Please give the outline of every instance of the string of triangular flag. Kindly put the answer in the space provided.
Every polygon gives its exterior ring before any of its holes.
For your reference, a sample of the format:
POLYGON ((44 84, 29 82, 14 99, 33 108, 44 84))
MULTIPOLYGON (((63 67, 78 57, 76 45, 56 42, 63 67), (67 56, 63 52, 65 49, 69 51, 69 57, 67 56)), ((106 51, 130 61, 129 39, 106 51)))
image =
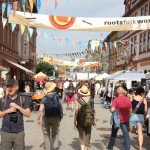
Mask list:
MULTIPOLYGON (((40 11, 41 6, 41 2, 43 1, 39 0, 35 0, 37 1, 33 0, 27 0, 29 1, 25 0, 20 0, 20 1, 22 5, 22 9, 23 9, 25 15, 25 8, 27 4, 28 6, 29 4, 31 15, 33 11, 33 7, 35 6, 38 12, 39 11, 40 11)), ((4 3, 2 3, 2 18, 4 14, 4 12, 7 6, 7 18, 9 15, 11 10, 13 9, 15 15, 15 13, 18 7, 18 2, 19 0, 14 0, 12 1, 10 0, 7 2, 4 1, 4 3)), ((55 6, 55 8, 57 8, 59 1, 60 0, 54 0, 55 6)), ((49 4, 49 0, 46 0, 46 8, 48 8, 50 3, 49 4)), ((69 0, 66 0, 66 4, 67 4, 69 0)))
POLYGON ((75 58, 80 57, 87 54, 85 53, 87 52, 83 51, 81 52, 68 53, 62 54, 49 54, 43 53, 37 54, 37 59, 43 58, 46 57, 50 58, 57 57, 58 58, 59 57, 63 58, 66 57, 75 58))
MULTIPOLYGON (((8 19, 7 19, 3 17, 2 18, 2 24, 4 29, 7 23, 8 19)), ((22 25, 20 25, 20 27, 22 35, 23 35, 26 28, 26 26, 22 25)), ((27 28, 29 32, 30 37, 32 37, 33 33, 33 28, 29 27, 27 27, 27 28)), ((11 23, 12 32, 15 30, 16 26, 16 24, 11 23)))

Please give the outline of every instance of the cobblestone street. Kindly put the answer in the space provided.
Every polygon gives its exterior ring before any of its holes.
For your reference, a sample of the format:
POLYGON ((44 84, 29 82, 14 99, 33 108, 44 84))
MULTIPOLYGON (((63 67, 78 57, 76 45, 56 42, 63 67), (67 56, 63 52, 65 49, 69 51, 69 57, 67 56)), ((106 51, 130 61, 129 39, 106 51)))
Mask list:
MULTIPOLYGON (((109 122, 111 113, 110 113, 108 109, 103 109, 98 98, 97 98, 95 102, 95 106, 97 117, 97 128, 92 130, 91 142, 89 150, 105 150, 107 144, 111 129, 110 123, 109 122)), ((74 114, 75 113, 70 110, 66 111, 66 105, 67 104, 63 103, 64 113, 64 117, 61 123, 60 134, 60 150, 80 150, 79 145, 78 132, 74 130, 73 122, 74 114)), ((37 127, 36 121, 37 117, 37 112, 36 111, 32 112, 32 116, 29 118, 25 118, 25 134, 26 150, 43 150, 43 137, 42 133, 41 128, 37 127)), ((123 139, 121 131, 119 129, 118 137, 117 137, 115 150, 119 150, 123 149, 123 139)), ((138 148, 138 142, 137 135, 133 133, 131 139, 131 150, 137 150, 138 148)), ((149 137, 144 134, 144 139, 143 150, 148 150, 149 148, 149 137)), ((1 125, 1 121, 0 119, 0 123, 1 125)))

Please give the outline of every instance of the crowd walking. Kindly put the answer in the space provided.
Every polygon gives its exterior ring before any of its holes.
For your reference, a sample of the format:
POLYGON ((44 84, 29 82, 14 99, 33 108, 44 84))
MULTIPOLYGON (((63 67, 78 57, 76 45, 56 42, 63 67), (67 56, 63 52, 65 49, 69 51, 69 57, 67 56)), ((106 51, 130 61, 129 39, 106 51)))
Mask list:
MULTIPOLYGON (((101 118, 99 116, 104 115, 96 112, 95 106, 95 100, 98 99, 100 103, 101 91, 101 86, 93 81, 89 82, 82 82, 78 84, 73 84, 73 82, 67 80, 66 84, 58 85, 63 82, 51 81, 47 81, 43 87, 43 91, 46 95, 41 99, 39 109, 37 115, 37 124, 36 131, 41 130, 43 135, 44 147, 43 145, 44 150, 55 150, 60 149, 60 133, 62 134, 64 132, 61 126, 63 119, 64 114, 63 105, 67 106, 66 113, 74 116, 74 119, 72 123, 72 128, 74 125, 74 133, 77 129, 78 133, 78 138, 80 145, 80 150, 86 150, 90 149, 91 137, 93 137, 93 131, 97 129, 97 118, 101 118), (69 105, 71 102, 71 111, 68 111, 69 105), (63 97, 65 97, 65 102, 63 97), (96 129, 91 129, 94 127, 96 129)), ((114 92, 113 102, 109 101, 110 105, 110 112, 112 113, 111 122, 112 127, 111 130, 110 137, 105 145, 105 149, 113 150, 116 145, 116 139, 119 128, 122 130, 124 141, 123 147, 127 150, 131 150, 131 139, 133 132, 134 127, 137 131, 138 140, 137 141, 139 150, 143 150, 143 143, 144 139, 143 132, 148 109, 147 101, 144 88, 140 86, 133 90, 130 97, 126 87, 122 84, 118 84, 114 92)), ((14 79, 10 79, 6 84, 6 89, 1 90, 0 107, 0 117, 2 118, 1 139, 1 150, 25 150, 25 135, 24 120, 23 116, 28 117, 33 116, 31 115, 30 106, 31 100, 29 94, 19 93, 18 90, 18 81, 14 79)), ((105 90, 105 95, 111 99, 112 94, 112 90, 105 90)), ((66 127, 71 125, 66 122, 66 127)), ((110 120, 109 115, 105 119, 110 120)), ((69 134, 70 131, 65 131, 69 134)), ((109 89, 113 87, 110 85, 109 89)))

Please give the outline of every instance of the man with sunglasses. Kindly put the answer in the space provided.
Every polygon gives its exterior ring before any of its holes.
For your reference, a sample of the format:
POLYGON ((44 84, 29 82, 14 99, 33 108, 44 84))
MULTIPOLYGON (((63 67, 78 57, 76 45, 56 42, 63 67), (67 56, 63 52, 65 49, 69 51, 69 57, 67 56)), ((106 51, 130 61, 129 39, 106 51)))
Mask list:
POLYGON ((4 119, 2 120, 1 135, 1 150, 12 150, 13 147, 13 150, 24 150, 25 148, 25 143, 24 138, 25 134, 24 131, 24 127, 23 116, 28 117, 30 117, 31 113, 31 112, 29 108, 30 98, 29 96, 25 95, 20 96, 18 92, 18 87, 19 89, 18 82, 18 81, 14 79, 10 79, 6 84, 6 93, 7 93, 5 97, 0 99, 0 117, 4 119))

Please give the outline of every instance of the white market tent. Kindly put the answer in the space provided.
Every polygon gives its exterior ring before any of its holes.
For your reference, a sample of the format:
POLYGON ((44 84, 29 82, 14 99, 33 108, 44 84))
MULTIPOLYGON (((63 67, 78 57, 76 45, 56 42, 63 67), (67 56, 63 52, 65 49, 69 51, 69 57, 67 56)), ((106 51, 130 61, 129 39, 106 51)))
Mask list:
POLYGON ((110 81, 110 80, 114 80, 113 85, 113 89, 112 96, 113 98, 114 89, 117 82, 119 80, 133 81, 137 80, 135 81, 141 81, 141 79, 146 78, 146 75, 144 73, 133 71, 130 72, 126 71, 128 72, 123 71, 119 71, 111 75, 106 79, 108 79, 107 83, 106 88, 108 88, 110 81))
POLYGON ((146 75, 146 79, 150 79, 150 73, 147 73, 146 75))
POLYGON ((95 77, 95 80, 99 81, 97 80, 102 80, 109 77, 109 74, 105 73, 104 73, 102 74, 101 74, 95 77))
POLYGON ((142 81, 140 80, 144 78, 145 80, 146 76, 144 73, 138 72, 127 72, 122 74, 121 74, 115 77, 114 76, 114 80, 123 80, 136 81, 134 80, 138 81, 142 81))
POLYGON ((112 80, 116 77, 124 73, 126 71, 122 70, 124 71, 118 71, 109 75, 110 76, 106 78, 109 80, 112 80))

